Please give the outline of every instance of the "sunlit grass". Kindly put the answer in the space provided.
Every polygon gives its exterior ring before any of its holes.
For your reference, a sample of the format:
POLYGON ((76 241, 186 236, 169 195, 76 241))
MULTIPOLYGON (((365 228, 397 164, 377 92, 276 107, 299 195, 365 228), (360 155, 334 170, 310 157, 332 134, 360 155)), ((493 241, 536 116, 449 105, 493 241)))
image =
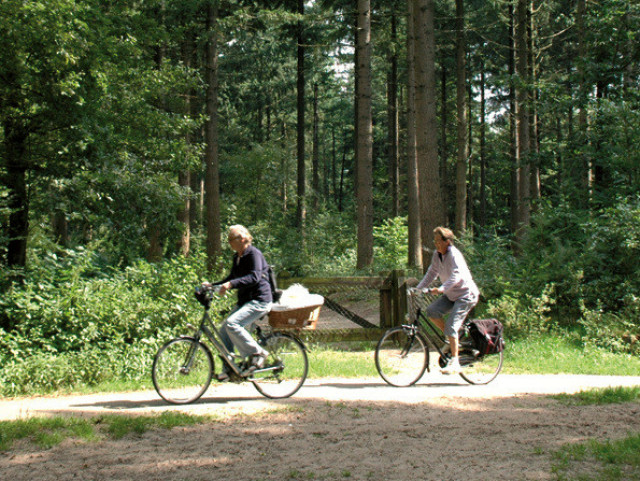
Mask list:
POLYGON ((355 351, 336 350, 318 347, 315 347, 308 352, 309 360, 309 378, 327 378, 331 377, 348 378, 361 378, 374 377, 378 376, 374 361, 374 355, 373 350, 355 351))
POLYGON ((547 334, 534 337, 514 340, 507 339, 507 347, 505 351, 505 363, 502 372, 512 374, 579 374, 602 375, 638 375, 640 371, 640 358, 627 354, 615 354, 605 350, 593 347, 581 347, 565 337, 547 334))
POLYGON ((636 434, 631 434, 624 438, 612 441, 601 441, 593 440, 583 443, 565 445, 554 454, 555 462, 552 469, 558 480, 565 481, 618 481, 623 480, 627 481, 640 480, 640 433, 636 434))
POLYGON ((178 412, 165 412, 159 415, 133 417, 129 416, 109 415, 91 418, 77 417, 49 417, 33 418, 10 421, 0 421, 0 451, 10 449, 14 442, 25 439, 43 449, 48 449, 68 438, 80 439, 89 442, 95 441, 105 438, 119 439, 130 434, 140 435, 149 430, 158 428, 169 429, 178 426, 192 425, 199 424, 212 418, 201 416, 196 416, 178 412))
POLYGON ((627 387, 620 386, 616 387, 598 388, 586 390, 573 394, 558 394, 551 397, 569 405, 603 405, 630 402, 640 400, 640 386, 627 387))

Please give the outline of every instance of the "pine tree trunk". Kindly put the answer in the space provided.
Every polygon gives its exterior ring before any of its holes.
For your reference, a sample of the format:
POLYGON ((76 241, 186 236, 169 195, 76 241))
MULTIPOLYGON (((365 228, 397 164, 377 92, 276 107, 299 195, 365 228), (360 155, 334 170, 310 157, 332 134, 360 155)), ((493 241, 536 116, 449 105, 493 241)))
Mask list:
POLYGON ((408 206, 408 267, 422 267, 422 247, 420 231, 420 207, 416 145, 415 106, 415 45, 414 22, 414 0, 408 0, 407 48, 408 77, 407 96, 407 184, 408 206))
POLYGON ((457 233, 461 234, 466 230, 467 222, 467 178, 468 148, 467 127, 466 78, 466 49, 464 29, 464 7, 463 0, 456 0, 456 81, 457 131, 457 151, 456 174, 456 211, 455 228, 457 233))
MULTIPOLYGON (((528 61, 529 67, 529 77, 532 83, 532 89, 530 90, 529 101, 530 106, 529 110, 530 116, 530 151, 535 154, 539 154, 539 122, 537 110, 538 96, 538 90, 535 86, 537 73, 536 69, 535 60, 536 56, 534 51, 535 45, 534 39, 535 29, 534 22, 533 3, 531 2, 529 6, 528 15, 528 51, 529 57, 528 61)), ((541 193, 539 156, 535 155, 535 162, 531 162, 531 189, 532 209, 534 208, 536 200, 540 199, 541 193)))
MULTIPOLYGON (((441 138, 440 147, 440 170, 441 192, 447 192, 448 159, 449 155, 448 128, 449 121, 448 94, 447 84, 448 80, 448 71, 445 63, 444 52, 441 59, 441 84, 440 88, 441 102, 441 121, 440 134, 441 138)), ((445 206, 444 219, 445 224, 448 225, 450 216, 448 211, 445 206)))
MULTIPOLYGON (((588 125, 587 118, 588 100, 590 87, 586 81, 586 76, 584 64, 586 61, 586 48, 584 18, 586 11, 586 0, 577 0, 576 21, 576 25, 578 41, 578 57, 583 61, 577 63, 579 83, 578 88, 578 118, 577 141, 579 146, 578 153, 586 146, 588 125)), ((591 166, 590 160, 588 156, 579 154, 573 163, 574 167, 572 177, 576 186, 574 198, 578 200, 578 205, 583 208, 587 207, 591 194, 590 190, 592 181, 591 166)))
POLYGON ((205 128, 205 164, 206 168, 205 179, 205 212, 207 239, 207 268, 211 272, 215 266, 218 259, 222 252, 221 237, 219 179, 218 136, 218 74, 217 69, 218 65, 217 46, 217 19, 218 9, 217 0, 207 4, 207 32, 209 32, 209 39, 207 45, 206 72, 206 106, 207 120, 205 128))
POLYGON ((519 196, 520 182, 519 176, 520 174, 518 167, 516 115, 517 115, 516 100, 515 73, 516 54, 515 39, 516 35, 515 24, 515 9, 513 3, 509 3, 509 17, 510 21, 509 36, 510 42, 508 67, 509 67, 510 88, 509 93, 509 108, 510 156, 512 165, 510 171, 510 221, 511 231, 514 235, 518 229, 519 196))
POLYGON ((319 208, 319 202, 321 193, 319 169, 319 151, 320 147, 319 138, 319 124, 318 101, 318 86, 316 82, 313 90, 314 94, 313 101, 313 136, 312 159, 312 175, 313 197, 313 206, 314 212, 317 212, 319 208))
MULTIPOLYGON (((298 22, 297 33, 297 214, 296 221, 301 233, 304 233, 304 225, 306 217, 306 177, 305 154, 305 68, 304 57, 305 53, 304 40, 304 34, 302 22, 298 22)), ((304 0, 298 0, 298 14, 304 15, 304 0)))
POLYGON ((357 268, 361 269, 371 265, 373 258, 373 225, 372 138, 371 81, 371 13, 370 0, 357 0, 357 7, 358 11, 356 40, 358 81, 356 86, 357 122, 357 181, 356 185, 357 207, 357 268))
POLYGON ((516 89, 516 107, 517 157, 519 164, 519 197, 518 228, 516 232, 516 237, 519 244, 523 241, 530 223, 531 187, 531 173, 529 160, 530 148, 530 126, 528 98, 529 71, 528 64, 529 55, 527 34, 528 28, 527 16, 529 0, 518 0, 516 12, 516 74, 519 80, 519 85, 516 89))
POLYGON ((3 150, 5 157, 6 175, 4 184, 8 191, 7 206, 10 212, 7 233, 8 238, 7 265, 11 268, 21 268, 26 266, 26 257, 29 227, 29 200, 27 192, 27 161, 26 157, 27 147, 27 131, 9 119, 4 119, 4 126, 3 150))
POLYGON ((480 64, 480 149, 480 211, 478 217, 479 225, 485 228, 487 221, 486 182, 486 97, 485 93, 486 83, 486 76, 484 60, 481 57, 480 64))
MULTIPOLYGON (((388 91, 387 100, 388 136, 388 160, 390 184, 391 196, 391 207, 390 212, 392 217, 397 217, 400 211, 399 196, 399 128, 397 80, 398 58, 394 48, 389 60, 389 69, 387 87, 388 91)), ((396 17, 394 12, 391 13, 391 41, 394 46, 397 40, 397 34, 396 17)))
MULTIPOLYGON (((192 197, 191 184, 191 173, 188 168, 178 174, 178 184, 183 188, 184 194, 183 206, 178 213, 177 218, 178 222, 182 225, 182 231, 177 244, 177 249, 183 256, 188 256, 190 251, 191 223, 190 214, 191 216, 191 201, 192 197)), ((193 56, 192 50, 195 46, 191 35, 187 35, 182 45, 182 57, 186 68, 190 68, 193 56)), ((185 116, 191 116, 192 112, 192 94, 190 91, 185 99, 184 108, 185 116)), ((188 132, 185 137, 186 144, 190 145, 193 141, 191 132, 188 132)))
MULTIPOLYGON (((435 57, 434 0, 414 0, 414 12, 415 16, 414 29, 416 43, 415 47, 416 91, 415 103, 416 107, 416 147, 419 176, 421 232, 422 245, 432 245, 433 231, 437 226, 441 225, 444 218, 443 199, 439 175, 436 108, 435 57)), ((423 267, 426 268, 429 261, 428 256, 423 256, 423 267)))

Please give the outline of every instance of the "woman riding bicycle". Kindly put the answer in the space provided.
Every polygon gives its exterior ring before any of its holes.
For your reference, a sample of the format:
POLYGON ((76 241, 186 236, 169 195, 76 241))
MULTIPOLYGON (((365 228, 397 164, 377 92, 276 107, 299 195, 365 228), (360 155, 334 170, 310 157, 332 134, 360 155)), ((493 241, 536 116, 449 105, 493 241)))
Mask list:
MULTIPOLYGON (((228 241, 234 253, 230 274, 226 277, 212 285, 220 285, 219 295, 223 296, 230 289, 238 289, 238 299, 236 307, 223 323, 220 329, 221 339, 230 352, 234 352, 234 345, 242 357, 251 357, 251 361, 245 375, 249 374, 255 370, 262 367, 268 354, 253 338, 247 330, 252 324, 270 311, 273 300, 268 277, 264 275, 267 271, 268 265, 261 251, 252 245, 253 238, 247 229, 241 225, 233 225, 228 232, 228 241)), ((229 373, 224 371, 217 375, 219 381, 229 380, 229 373)), ((203 283, 208 286, 213 284, 203 283)))
POLYGON ((418 289, 427 288, 438 276, 442 282, 442 286, 429 289, 430 294, 442 296, 429 305, 426 313, 433 323, 441 329, 448 338, 451 352, 451 358, 446 366, 441 370, 445 374, 458 374, 461 368, 459 363, 458 350, 458 332, 468 314, 478 301, 479 291, 472 277, 462 253, 453 245, 454 235, 450 229, 438 226, 434 231, 434 240, 436 247, 429 269, 418 285, 418 289), (445 324, 444 317, 449 314, 445 324))

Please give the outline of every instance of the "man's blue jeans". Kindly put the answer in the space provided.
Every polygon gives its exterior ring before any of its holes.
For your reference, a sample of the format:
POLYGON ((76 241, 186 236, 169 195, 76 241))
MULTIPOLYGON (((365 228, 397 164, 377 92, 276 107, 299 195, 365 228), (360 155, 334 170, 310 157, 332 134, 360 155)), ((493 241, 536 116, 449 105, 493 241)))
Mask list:
POLYGON ((262 352, 262 349, 249 333, 247 330, 253 323, 261 318, 270 311, 272 303, 259 301, 250 301, 234 310, 223 323, 220 329, 221 338, 225 346, 230 352, 234 352, 234 345, 241 356, 246 357, 262 352))

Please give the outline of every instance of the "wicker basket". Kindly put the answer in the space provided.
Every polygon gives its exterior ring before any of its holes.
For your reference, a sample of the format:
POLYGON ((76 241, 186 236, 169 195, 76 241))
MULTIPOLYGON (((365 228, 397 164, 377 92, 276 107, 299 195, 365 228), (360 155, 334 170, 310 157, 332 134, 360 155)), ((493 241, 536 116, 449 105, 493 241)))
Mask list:
POLYGON ((317 322, 321 307, 321 305, 317 305, 311 306, 281 311, 273 310, 269 313, 269 325, 276 329, 300 329, 304 328, 309 329, 316 329, 317 322))

